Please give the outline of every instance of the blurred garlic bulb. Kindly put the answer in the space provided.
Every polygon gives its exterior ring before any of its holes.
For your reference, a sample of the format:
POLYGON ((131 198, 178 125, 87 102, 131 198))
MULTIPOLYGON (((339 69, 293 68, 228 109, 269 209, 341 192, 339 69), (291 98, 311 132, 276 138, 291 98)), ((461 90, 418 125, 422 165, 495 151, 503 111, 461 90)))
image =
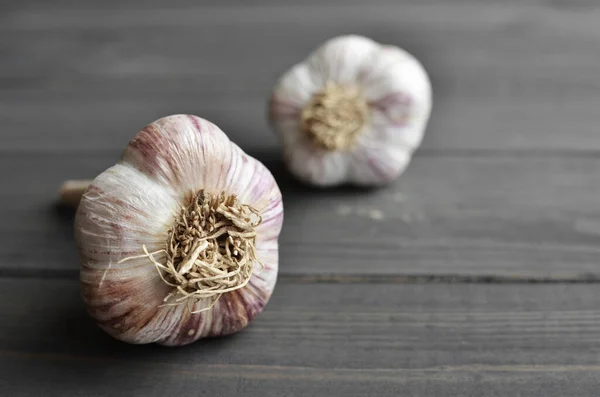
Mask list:
POLYGON ((282 76, 274 88, 270 105, 270 121, 282 138, 286 162, 290 171, 303 181, 316 185, 325 186, 349 183, 360 185, 382 185, 394 180, 403 172, 422 139, 430 113, 431 103, 431 89, 427 73, 416 59, 400 48, 378 44, 370 39, 358 36, 342 36, 328 41, 313 53, 302 63, 298 64, 282 76))
POLYGON ((97 177, 82 197, 76 216, 76 237, 82 261, 80 277, 83 298, 90 314, 104 330, 116 338, 131 343, 157 343, 165 345, 184 345, 203 337, 235 333, 245 327, 265 306, 275 286, 278 266, 278 237, 283 221, 281 194, 271 173, 258 161, 247 155, 215 125, 196 116, 176 115, 160 119, 146 126, 128 145, 120 161, 97 177))

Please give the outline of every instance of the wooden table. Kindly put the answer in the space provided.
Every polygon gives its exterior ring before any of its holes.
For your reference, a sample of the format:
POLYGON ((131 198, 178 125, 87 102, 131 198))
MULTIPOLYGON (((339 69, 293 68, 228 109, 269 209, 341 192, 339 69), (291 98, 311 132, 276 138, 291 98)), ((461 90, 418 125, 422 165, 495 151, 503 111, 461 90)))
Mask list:
POLYGON ((412 0, 340 1, 243 0, 146 2, 135 0, 75 1, 3 0, 0 6, 0 358, 0 396, 356 396, 600 396, 600 116, 600 7, 595 0, 412 0), (55 207, 57 188, 64 179, 92 177, 114 163, 131 137, 148 122, 171 113, 193 113, 214 121, 247 151, 266 163, 277 177, 285 197, 286 220, 280 241, 280 279, 270 304, 246 331, 231 337, 198 342, 185 348, 125 345, 108 337, 87 318, 79 296, 77 256, 72 236, 73 211, 55 207), (279 159, 278 145, 266 122, 266 99, 276 77, 326 39, 342 33, 356 33, 402 46, 420 58, 432 76, 436 102, 425 142, 402 179, 388 188, 371 191, 349 189, 311 190, 291 180, 279 159))

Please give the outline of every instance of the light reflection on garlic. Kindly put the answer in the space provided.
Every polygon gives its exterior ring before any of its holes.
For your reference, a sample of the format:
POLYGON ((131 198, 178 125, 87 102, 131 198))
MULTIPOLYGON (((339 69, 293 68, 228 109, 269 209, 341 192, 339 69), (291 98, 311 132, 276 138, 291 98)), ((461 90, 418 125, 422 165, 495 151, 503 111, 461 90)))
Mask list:
POLYGON ((275 286, 278 264, 278 237, 283 219, 281 194, 271 173, 258 161, 247 155, 213 124, 196 116, 176 115, 163 118, 148 125, 129 143, 120 162, 98 176, 83 195, 76 215, 76 237, 82 261, 81 272, 82 294, 89 312, 103 329, 116 338, 131 343, 157 343, 167 345, 184 345, 203 337, 231 334, 245 327, 265 306, 275 286))
POLYGON ((349 183, 360 185, 380 185, 388 183, 400 175, 409 163, 413 152, 420 144, 429 118, 431 106, 431 88, 427 73, 416 59, 400 48, 381 45, 367 38, 358 36, 342 36, 328 41, 306 59, 283 75, 273 90, 270 106, 270 117, 272 125, 282 138, 286 162, 291 172, 301 179, 314 185, 325 186, 349 183))

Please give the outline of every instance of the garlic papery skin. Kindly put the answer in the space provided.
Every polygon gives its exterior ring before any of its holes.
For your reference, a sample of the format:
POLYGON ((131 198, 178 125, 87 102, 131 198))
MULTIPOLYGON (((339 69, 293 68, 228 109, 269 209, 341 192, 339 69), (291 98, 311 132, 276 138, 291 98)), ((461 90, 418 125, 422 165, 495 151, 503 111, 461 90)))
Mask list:
POLYGON ((296 65, 281 77, 274 88, 270 103, 269 115, 272 126, 281 137, 286 164, 293 174, 307 183, 319 186, 346 184, 374 186, 387 184, 400 176, 409 163, 413 153, 421 143, 431 111, 431 85, 427 74, 422 65, 412 56, 400 48, 379 44, 368 38, 352 35, 334 38, 326 42, 303 62, 296 65))
POLYGON ((215 125, 196 116, 174 115, 157 120, 142 129, 126 148, 120 161, 94 179, 82 197, 76 214, 75 233, 82 262, 80 271, 82 295, 88 311, 103 330, 120 340, 135 344, 156 343, 172 346, 188 344, 200 338, 234 333, 245 327, 265 306, 275 286, 278 267, 278 238, 283 220, 281 193, 272 175, 262 163, 246 154, 215 125))

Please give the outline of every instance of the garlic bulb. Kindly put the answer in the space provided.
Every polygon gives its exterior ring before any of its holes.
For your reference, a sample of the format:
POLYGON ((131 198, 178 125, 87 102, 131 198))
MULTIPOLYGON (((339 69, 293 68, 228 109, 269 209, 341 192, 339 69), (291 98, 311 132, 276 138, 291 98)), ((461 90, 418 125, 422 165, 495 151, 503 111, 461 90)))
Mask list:
POLYGON ((247 155, 215 125, 196 116, 176 115, 160 119, 146 126, 128 145, 120 161, 94 179, 82 198, 76 216, 76 237, 82 261, 80 277, 83 298, 90 314, 104 330, 118 339, 132 343, 157 343, 165 345, 184 345, 203 337, 235 333, 245 327, 265 306, 275 286, 278 264, 278 237, 283 221, 281 194, 271 173, 258 161, 247 155))
POLYGON ((381 45, 367 38, 358 36, 343 36, 329 40, 313 53, 302 63, 298 64, 282 76, 274 89, 270 104, 270 121, 282 139, 285 159, 290 171, 303 181, 316 185, 325 186, 349 183, 360 185, 382 185, 394 180, 403 172, 422 139, 430 113, 431 103, 431 89, 427 73, 416 59, 400 48, 381 45))

